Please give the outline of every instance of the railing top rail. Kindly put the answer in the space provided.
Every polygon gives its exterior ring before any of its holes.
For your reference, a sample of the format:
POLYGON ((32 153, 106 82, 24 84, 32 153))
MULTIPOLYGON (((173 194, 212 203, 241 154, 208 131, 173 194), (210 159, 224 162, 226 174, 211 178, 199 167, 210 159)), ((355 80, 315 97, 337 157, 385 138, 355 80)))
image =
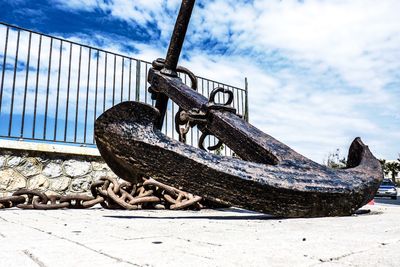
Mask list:
POLYGON ((5 26, 14 28, 20 30, 31 32, 35 34, 36 34, 54 39, 65 42, 84 47, 88 48, 102 52, 130 59, 138 61, 149 64, 152 64, 148 62, 140 59, 139 59, 124 55, 115 52, 109 51, 103 49, 88 45, 79 43, 59 37, 47 34, 32 30, 20 27, 15 25, 0 21, 0 24, 5 26))
MULTIPOLYGON (((120 57, 124 58, 141 62, 147 64, 151 64, 151 62, 124 55, 119 53, 114 52, 105 50, 97 47, 91 46, 86 44, 82 44, 77 42, 65 39, 60 37, 54 36, 36 31, 34 30, 28 29, 8 23, 1 21, 0 20, 0 25, 2 25, 16 29, 29 32, 50 38, 76 45, 84 47, 101 52, 102 52, 120 57)), ((206 81, 212 82, 217 84, 220 85, 225 86, 241 91, 247 92, 247 90, 245 89, 230 85, 214 80, 200 76, 195 76, 206 81)))

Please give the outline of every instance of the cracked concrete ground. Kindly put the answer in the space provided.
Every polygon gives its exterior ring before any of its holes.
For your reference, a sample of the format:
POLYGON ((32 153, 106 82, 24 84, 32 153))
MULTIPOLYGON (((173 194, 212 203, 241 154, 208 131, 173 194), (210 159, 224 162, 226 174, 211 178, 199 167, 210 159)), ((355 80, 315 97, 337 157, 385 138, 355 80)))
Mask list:
POLYGON ((218 266, 399 266, 400 258, 400 206, 382 203, 378 203, 373 206, 367 206, 362 209, 370 209, 371 213, 346 217, 306 219, 282 219, 238 209, 190 211, 119 211, 94 208, 87 210, 65 210, 45 211, 10 209, 0 211, 0 266, 58 266, 218 266))

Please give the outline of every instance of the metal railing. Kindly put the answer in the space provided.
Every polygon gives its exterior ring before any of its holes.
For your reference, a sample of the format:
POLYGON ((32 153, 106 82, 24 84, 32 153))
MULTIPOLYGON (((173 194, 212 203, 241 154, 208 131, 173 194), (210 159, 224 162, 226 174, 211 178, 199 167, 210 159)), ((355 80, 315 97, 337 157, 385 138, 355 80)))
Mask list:
MULTIPOLYGON (((146 79, 151 63, 130 57, 29 30, 8 24, 0 22, 0 62, 1 66, 0 77, 0 137, 18 139, 86 145, 95 145, 93 134, 94 122, 99 115, 110 107, 123 101, 133 100, 151 104, 155 104, 147 90, 148 84, 146 79)), ((220 86, 233 91, 235 96, 233 105, 241 115, 248 119, 247 90, 242 89, 197 76, 199 86, 198 91, 207 97, 213 88, 220 86)), ((177 139, 178 135, 175 131, 174 116, 179 107, 170 102, 162 131, 170 137, 177 139)), ((200 135, 198 129, 192 129, 188 134, 187 139, 190 144, 196 146, 200 135)), ((182 81, 190 83, 190 79, 185 75, 181 75, 182 81)), ((210 144, 215 143, 216 139, 210 138, 206 142, 210 144)), ((231 154, 230 150, 225 147, 225 154, 231 154)))

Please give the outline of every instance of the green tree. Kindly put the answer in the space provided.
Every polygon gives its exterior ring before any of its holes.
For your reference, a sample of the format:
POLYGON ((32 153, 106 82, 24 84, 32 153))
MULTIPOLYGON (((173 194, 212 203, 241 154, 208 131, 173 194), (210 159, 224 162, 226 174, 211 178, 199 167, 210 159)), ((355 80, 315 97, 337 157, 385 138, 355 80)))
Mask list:
POLYGON ((384 159, 379 159, 379 161, 386 176, 386 165, 385 167, 386 163, 386 160, 384 159))
POLYGON ((400 162, 387 162, 385 165, 388 173, 384 173, 386 174, 390 174, 390 176, 393 182, 396 183, 396 178, 398 174, 400 171, 400 162))
POLYGON ((396 182, 396 178, 399 173, 400 173, 400 156, 398 160, 397 158, 397 161, 387 162, 387 161, 383 159, 379 160, 382 165, 382 166, 385 176, 390 175, 390 177, 395 184, 396 182))

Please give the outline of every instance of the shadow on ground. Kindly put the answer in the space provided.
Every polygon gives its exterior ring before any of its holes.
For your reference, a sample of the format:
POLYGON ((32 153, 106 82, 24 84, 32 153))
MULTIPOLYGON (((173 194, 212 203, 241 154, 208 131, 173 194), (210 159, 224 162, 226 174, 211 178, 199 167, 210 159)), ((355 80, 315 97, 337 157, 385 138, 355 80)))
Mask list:
MULTIPOLYGON (((173 216, 163 216, 151 215, 147 216, 117 215, 106 215, 103 217, 122 219, 165 219, 169 220, 180 219, 197 219, 202 220, 200 219, 213 220, 280 220, 285 218, 278 217, 271 215, 266 214, 262 214, 250 211, 237 209, 231 210, 233 209, 224 210, 226 209, 219 209, 217 210, 229 212, 225 215, 211 215, 201 214, 197 215, 192 213, 188 216, 184 216, 180 213, 179 215, 173 216)), ((171 211, 172 215, 175 211, 171 211)))
POLYGON ((277 219, 282 220, 283 218, 274 217, 269 215, 249 216, 116 216, 108 215, 110 216, 105 216, 103 217, 122 219, 165 219, 169 220, 180 219, 198 219, 217 220, 279 220, 277 219))
MULTIPOLYGON (((156 219, 173 220, 177 219, 178 220, 186 219, 209 220, 276 220, 280 221, 284 220, 297 219, 295 218, 286 218, 265 214, 256 213, 251 211, 243 210, 226 210, 230 213, 226 215, 196 215, 182 216, 182 214, 175 216, 164 216, 150 215, 146 216, 124 215, 104 215, 103 217, 119 219, 144 219, 151 220, 156 219)), ((354 215, 376 215, 376 213, 372 213, 369 209, 361 209, 356 211, 354 215)), ((170 212, 173 213, 173 211, 170 212)))

